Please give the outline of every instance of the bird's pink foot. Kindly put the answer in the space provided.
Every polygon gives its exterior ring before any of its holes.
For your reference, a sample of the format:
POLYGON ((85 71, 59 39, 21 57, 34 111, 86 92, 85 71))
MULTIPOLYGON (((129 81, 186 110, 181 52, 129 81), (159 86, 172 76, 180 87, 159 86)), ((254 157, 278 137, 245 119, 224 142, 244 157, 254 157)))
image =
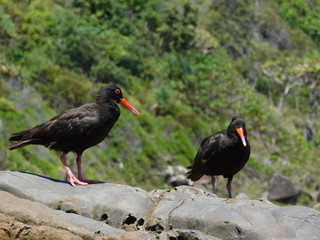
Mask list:
POLYGON ((75 184, 84 185, 82 186, 87 185, 88 185, 88 183, 78 180, 74 175, 71 170, 66 161, 66 155, 64 152, 60 157, 61 161, 63 164, 65 168, 67 174, 69 178, 70 184, 73 186, 75 186, 75 184))
POLYGON ((89 184, 93 184, 98 183, 100 182, 97 180, 88 180, 81 177, 78 177, 78 179, 82 182, 89 184))
POLYGON ((80 180, 78 179, 72 174, 73 175, 69 175, 69 180, 71 185, 74 186, 75 186, 75 183, 83 186, 88 185, 88 183, 80 180))

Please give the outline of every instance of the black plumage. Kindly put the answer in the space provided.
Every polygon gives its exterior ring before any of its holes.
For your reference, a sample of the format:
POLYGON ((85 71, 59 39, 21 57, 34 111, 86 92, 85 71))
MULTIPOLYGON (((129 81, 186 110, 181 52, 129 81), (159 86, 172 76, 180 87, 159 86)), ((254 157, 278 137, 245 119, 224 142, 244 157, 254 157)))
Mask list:
POLYGON ((65 167, 71 183, 73 186, 77 183, 83 185, 97 181, 86 180, 83 178, 81 168, 81 154, 87 149, 101 142, 107 135, 118 119, 120 115, 119 103, 138 116, 141 114, 123 98, 121 89, 115 85, 110 85, 101 88, 97 93, 96 102, 85 104, 79 107, 68 110, 54 117, 47 122, 36 126, 33 128, 15 133, 13 133, 9 141, 17 141, 8 147, 12 150, 23 147, 30 144, 42 145, 51 149, 62 152, 61 160, 65 167), (72 173, 66 162, 66 154, 73 151, 77 154, 78 180, 72 173))
POLYGON ((227 188, 230 199, 232 195, 231 185, 233 176, 237 173, 244 167, 248 160, 250 155, 250 145, 247 136, 247 132, 245 126, 245 120, 241 117, 233 117, 227 129, 217 132, 212 135, 207 137, 203 140, 197 153, 188 176, 192 181, 196 181, 204 175, 208 175, 211 176, 213 191, 215 191, 215 176, 221 175, 226 178, 228 178, 227 188))

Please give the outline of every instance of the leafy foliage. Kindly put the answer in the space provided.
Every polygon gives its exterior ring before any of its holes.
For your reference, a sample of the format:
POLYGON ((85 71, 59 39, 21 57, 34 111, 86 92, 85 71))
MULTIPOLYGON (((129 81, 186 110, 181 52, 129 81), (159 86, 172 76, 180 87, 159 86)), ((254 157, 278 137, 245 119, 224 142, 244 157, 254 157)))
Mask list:
POLYGON ((251 185, 260 181, 260 188, 266 187, 266 180, 275 172, 289 175, 298 184, 300 176, 310 173, 319 181, 317 172, 319 150, 316 146, 320 143, 319 132, 320 105, 319 86, 319 0, 307 1, 242 1, 238 0, 226 1, 188 0, 159 1, 123 0, 119 1, 51 0, 17 1, 0 0, 0 165, 1 169, 25 170, 62 178, 63 171, 55 153, 36 146, 8 152, 8 139, 11 132, 18 131, 47 120, 55 114, 68 108, 94 100, 95 93, 100 86, 111 83, 121 86, 132 104, 143 113, 136 119, 131 113, 124 111, 109 137, 97 147, 90 149, 84 153, 85 171, 88 178, 98 178, 145 187, 149 189, 166 186, 159 173, 169 164, 188 166, 192 161, 202 138, 226 127, 232 116, 241 114, 246 119, 253 151, 247 169, 239 176, 245 184, 239 190, 249 191, 249 195, 258 196, 263 189, 253 189, 251 185), (304 131, 307 124, 313 128, 312 140, 304 138, 304 131))
POLYGON ((320 1, 318 0, 307 1, 299 0, 293 1, 279 1, 280 8, 279 12, 283 17, 292 27, 301 29, 309 35, 314 40, 319 43, 320 39, 320 21, 318 17, 320 13, 320 1))

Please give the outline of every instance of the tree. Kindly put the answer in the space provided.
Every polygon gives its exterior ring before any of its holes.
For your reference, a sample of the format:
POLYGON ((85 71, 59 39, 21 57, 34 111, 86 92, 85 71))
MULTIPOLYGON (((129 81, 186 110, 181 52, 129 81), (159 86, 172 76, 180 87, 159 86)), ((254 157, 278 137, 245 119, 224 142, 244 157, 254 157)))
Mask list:
POLYGON ((266 63, 262 66, 262 71, 265 76, 269 78, 270 82, 268 96, 269 94, 269 99, 273 102, 274 99, 278 98, 277 109, 279 114, 282 115, 286 96, 289 94, 290 90, 297 87, 302 85, 304 83, 302 77, 303 73, 298 74, 292 70, 295 65, 295 61, 290 58, 286 58, 285 60, 277 61, 270 61, 266 63))

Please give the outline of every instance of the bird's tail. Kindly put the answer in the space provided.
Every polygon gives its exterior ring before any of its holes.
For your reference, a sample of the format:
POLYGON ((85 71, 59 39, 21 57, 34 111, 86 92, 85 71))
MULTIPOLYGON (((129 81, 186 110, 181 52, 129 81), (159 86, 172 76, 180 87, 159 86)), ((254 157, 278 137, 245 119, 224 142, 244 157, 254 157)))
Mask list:
POLYGON ((12 144, 9 146, 9 150, 12 150, 20 148, 30 144, 32 144, 32 140, 26 140, 16 143, 12 144))
POLYGON ((9 150, 12 150, 20 148, 30 144, 32 144, 34 143, 34 139, 32 139, 26 138, 26 134, 28 134, 30 130, 25 130, 20 132, 14 133, 13 133, 9 140, 12 141, 17 141, 17 142, 12 144, 9 146, 9 150))
POLYGON ((196 181, 200 179, 204 174, 199 171, 198 171, 194 169, 192 169, 192 166, 190 166, 187 168, 192 170, 187 173, 188 174, 187 178, 193 180, 191 181, 196 181))

